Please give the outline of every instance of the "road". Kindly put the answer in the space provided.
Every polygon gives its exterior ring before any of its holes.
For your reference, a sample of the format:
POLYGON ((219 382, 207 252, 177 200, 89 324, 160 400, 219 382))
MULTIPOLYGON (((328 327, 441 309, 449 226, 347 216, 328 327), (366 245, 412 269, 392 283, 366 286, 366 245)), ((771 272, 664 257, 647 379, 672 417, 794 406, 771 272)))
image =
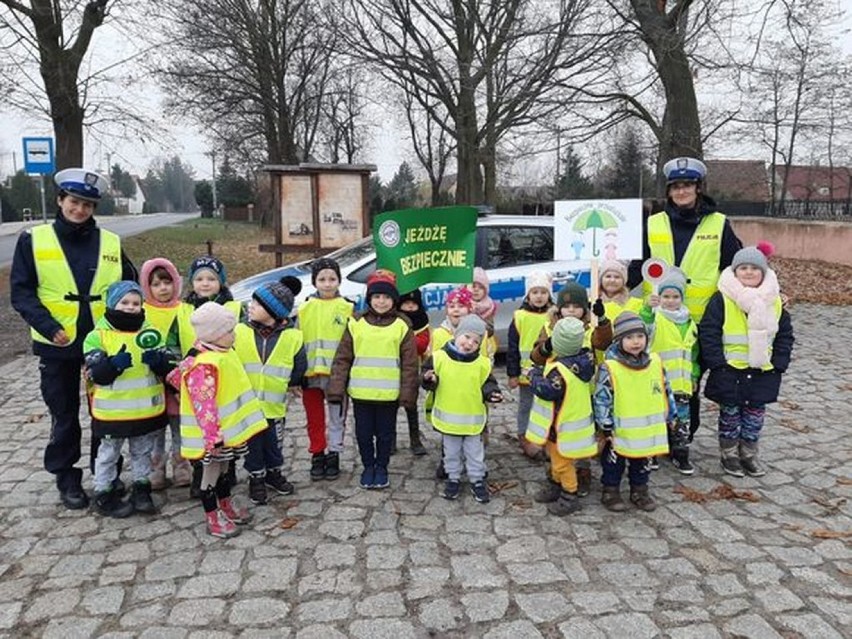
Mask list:
MULTIPOLYGON (((197 217, 198 214, 175 213, 157 213, 148 215, 114 217, 110 216, 97 217, 98 225, 114 232, 123 237, 135 235, 156 228, 173 225, 185 220, 197 217)), ((0 267, 4 267, 11 263, 18 234, 23 229, 38 223, 8 222, 0 225, 0 267)))

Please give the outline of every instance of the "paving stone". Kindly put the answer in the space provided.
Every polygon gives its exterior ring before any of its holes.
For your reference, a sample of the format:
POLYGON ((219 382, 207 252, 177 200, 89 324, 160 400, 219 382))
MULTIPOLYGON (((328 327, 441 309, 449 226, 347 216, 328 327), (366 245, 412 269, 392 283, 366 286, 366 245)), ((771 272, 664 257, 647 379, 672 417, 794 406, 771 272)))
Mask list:
POLYGON ((406 614, 406 609, 401 594, 396 593, 382 593, 364 598, 356 603, 356 611, 360 616, 369 617, 399 617, 406 614))
POLYGON ((823 563, 823 559, 819 554, 808 548, 798 547, 779 547, 771 546, 766 548, 768 553, 787 566, 814 566, 823 563))
POLYGON ((453 576, 465 589, 477 588, 477 589, 502 586, 506 584, 507 580, 505 576, 499 572, 497 565, 489 555, 463 555, 451 557, 453 576))
POLYGON ((257 598, 245 599, 235 602, 232 606, 228 620, 230 624, 238 627, 271 624, 287 619, 290 607, 287 603, 278 599, 267 597, 259 597, 257 598))
POLYGON ((538 593, 524 594, 516 594, 515 599, 519 607, 528 618, 535 623, 548 623, 571 614, 573 608, 565 597, 558 592, 547 591, 538 593))
POLYGON ((140 639, 183 639, 189 636, 189 630, 184 628, 173 628, 158 626, 153 626, 146 629, 139 635, 140 639))
POLYGON ((469 593, 461 597, 462 604, 465 608, 466 615, 472 622, 476 623, 500 619, 505 615, 509 604, 509 596, 507 591, 503 590, 498 591, 469 593))
POLYGON ((722 635, 718 631, 712 624, 689 624, 691 625, 680 627, 667 629, 667 636, 671 639, 721 639, 722 635))
POLYGON ((543 538, 536 536, 514 538, 503 544, 496 549, 496 560, 501 563, 514 562, 531 562, 540 561, 546 557, 545 542, 543 538))
POLYGON ((566 575, 551 562, 531 562, 533 563, 515 564, 506 564, 506 568, 513 582, 521 585, 540 584, 545 584, 558 582, 567 580, 566 575))
POLYGON ((620 601, 616 595, 610 592, 576 592, 570 594, 571 600, 582 612, 592 615, 598 615, 617 611, 620 605, 620 601))
POLYGON ((735 636, 742 636, 751 639, 780 639, 781 635, 773 629, 771 625, 761 616, 754 614, 747 614, 735 618, 726 623, 723 628, 728 633, 735 636))
POLYGON ((177 553, 165 556, 157 559, 147 565, 145 571, 145 578, 147 581, 170 580, 182 577, 188 577, 194 575, 200 559, 199 553, 177 553))
POLYGON ((87 593, 84 597, 81 604, 90 614, 95 615, 103 614, 112 615, 116 614, 120 611, 125 598, 125 592, 123 588, 118 586, 110 586, 95 589, 87 593))
POLYGON ((355 563, 357 555, 356 547, 351 544, 319 544, 316 549, 314 556, 316 562, 319 569, 326 569, 330 568, 351 566, 355 563))
POLYGON ((225 608, 225 600, 213 598, 205 598, 196 600, 178 602, 172 608, 168 618, 169 624, 180 626, 207 626, 211 625, 215 627, 225 608))
POLYGON ((598 570, 602 578, 613 585, 617 584, 628 583, 633 587, 644 586, 652 587, 658 585, 658 580, 650 575, 644 565, 632 563, 622 563, 612 563, 602 564, 598 566, 598 570))
POLYGON ((203 574, 214 573, 232 573, 241 569, 244 560, 246 556, 246 551, 242 550, 217 550, 206 552, 201 564, 198 569, 198 572, 203 574))
POLYGON ((367 570, 388 569, 399 568, 403 563, 407 554, 405 548, 380 546, 369 546, 367 549, 367 560, 366 562, 367 570))
POLYGON ((798 610, 806 606, 803 601, 786 588, 779 586, 772 586, 764 590, 758 590, 754 593, 756 597, 767 611, 775 613, 798 610))
POLYGON ((342 620, 349 618, 352 610, 352 601, 348 599, 326 599, 301 603, 297 606, 296 613, 300 622, 307 623, 318 623, 342 620))
POLYGON ((153 604, 136 607, 125 613, 119 620, 120 625, 125 628, 142 627, 148 628, 158 624, 163 623, 168 616, 164 603, 158 602, 153 604))
POLYGON ((16 623, 24 604, 19 601, 16 602, 0 603, 0 629, 10 629, 14 627, 16 623))
POLYGON ((320 624, 314 624, 301 629, 296 632, 296 639, 347 639, 347 635, 341 632, 332 626, 320 624))
POLYGON ((249 576, 245 581, 241 589, 244 592, 254 592, 271 590, 278 591, 285 591, 290 588, 296 575, 298 566, 298 560, 294 558, 266 558, 268 559, 250 561, 248 565, 249 576))
POLYGON ((824 619, 818 615, 809 613, 801 615, 782 615, 776 618, 778 623, 808 639, 841 639, 843 636, 838 630, 834 628, 824 619))
POLYGON ((86 639, 97 636, 97 631, 103 620, 99 618, 69 617, 64 617, 57 619, 51 619, 44 631, 41 635, 42 639, 86 639))
POLYGON ((434 599, 424 604, 420 610, 419 619, 423 626, 431 631, 445 631, 457 628, 460 625, 462 614, 460 610, 454 602, 448 599, 434 599))
POLYGON ((595 620, 595 625, 599 627, 609 637, 629 637, 632 639, 642 639, 646 638, 651 639, 660 635, 660 631, 648 615, 637 613, 622 613, 601 617, 595 620))
POLYGON ((76 589, 65 589, 67 590, 53 591, 37 596, 27 609, 23 616, 24 620, 29 623, 43 619, 62 616, 71 613, 80 601, 80 592, 76 589))
POLYGON ((221 574, 204 575, 190 578, 181 586, 177 593, 177 597, 183 599, 192 599, 214 597, 226 597, 240 591, 241 573, 219 573, 221 574))
POLYGON ((484 639, 521 639, 519 638, 530 639, 541 638, 543 636, 530 621, 519 620, 501 624, 489 631, 484 635, 484 639))
POLYGON ((843 601, 824 597, 811 597, 811 601, 822 611, 841 624, 847 627, 852 627, 852 611, 847 601, 843 601))
POLYGON ((606 639, 604 633, 594 626, 591 620, 574 617, 570 620, 559 625, 558 627, 564 639, 606 639))
POLYGON ((374 619, 372 620, 361 620, 353 622, 349 627, 349 636, 358 639, 415 639, 417 635, 413 625, 408 621, 392 619, 374 619))

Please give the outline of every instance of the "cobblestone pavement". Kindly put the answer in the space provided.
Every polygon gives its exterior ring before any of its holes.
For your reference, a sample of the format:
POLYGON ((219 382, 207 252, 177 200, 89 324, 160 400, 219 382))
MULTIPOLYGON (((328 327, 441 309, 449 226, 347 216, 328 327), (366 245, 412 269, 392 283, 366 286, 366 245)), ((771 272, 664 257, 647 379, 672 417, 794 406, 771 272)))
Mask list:
POLYGON ((724 482, 717 462, 710 406, 695 446, 696 476, 682 479, 667 463, 653 477, 653 491, 661 505, 655 513, 608 514, 599 504, 597 487, 578 515, 558 520, 531 500, 545 469, 522 458, 513 439, 512 402, 495 410, 488 456, 492 484, 501 489, 486 507, 466 494, 456 503, 440 499, 434 478, 437 438, 431 434, 429 458, 413 458, 406 449, 406 435, 400 434, 401 451, 392 459, 390 491, 358 490, 354 441, 350 436, 340 481, 310 484, 302 407, 293 406, 285 450, 298 493, 254 509, 255 521, 239 537, 224 542, 205 535, 200 506, 187 500, 185 489, 158 493, 161 514, 116 520, 61 509, 50 476, 41 469, 41 453, 48 429, 31 356, 0 368, 3 410, 0 434, 0 635, 60 637, 392 637, 583 637, 848 637, 852 631, 852 560, 849 500, 852 494, 849 405, 852 316, 846 308, 794 307, 797 356, 784 384, 784 400, 768 413, 763 449, 770 472, 762 479, 733 480, 734 488, 751 491, 759 501, 725 499, 691 503, 675 490, 682 485, 706 493, 724 482))

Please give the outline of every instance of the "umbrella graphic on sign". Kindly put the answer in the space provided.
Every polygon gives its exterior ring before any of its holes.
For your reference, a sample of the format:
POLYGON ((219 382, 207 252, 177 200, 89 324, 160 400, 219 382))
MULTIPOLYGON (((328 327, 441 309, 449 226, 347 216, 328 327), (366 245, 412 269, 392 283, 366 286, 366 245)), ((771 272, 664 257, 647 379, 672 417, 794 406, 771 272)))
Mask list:
POLYGON ((612 214, 605 210, 593 208, 583 212, 575 221, 572 228, 576 231, 583 231, 591 229, 593 233, 592 240, 592 254, 595 258, 601 253, 596 244, 596 233, 597 229, 605 230, 618 227, 618 223, 612 214))

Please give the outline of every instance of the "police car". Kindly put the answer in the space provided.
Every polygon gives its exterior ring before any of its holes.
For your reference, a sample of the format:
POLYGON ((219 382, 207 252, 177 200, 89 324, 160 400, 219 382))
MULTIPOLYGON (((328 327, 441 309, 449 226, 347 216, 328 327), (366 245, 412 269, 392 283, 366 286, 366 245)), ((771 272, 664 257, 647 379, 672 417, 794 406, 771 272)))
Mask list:
MULTIPOLYGON (((482 215, 477 220, 476 254, 475 265, 486 269, 490 283, 490 297, 500 305, 495 322, 495 331, 502 348, 506 343, 506 333, 514 312, 520 305, 525 295, 525 277, 534 270, 543 270, 552 274, 554 292, 558 291, 567 281, 574 280, 589 288, 588 262, 554 261, 554 217, 482 215)), ((372 237, 368 237, 328 254, 340 264, 341 279, 340 294, 356 302, 356 309, 363 309, 367 278, 376 269, 376 258, 372 237)), ((311 284, 311 259, 254 275, 233 285, 230 290, 238 301, 247 301, 258 286, 291 274, 301 280, 303 288, 296 300, 296 306, 315 290, 311 284)), ((434 328, 443 320, 446 295, 459 284, 434 283, 421 287, 424 303, 434 328)))

